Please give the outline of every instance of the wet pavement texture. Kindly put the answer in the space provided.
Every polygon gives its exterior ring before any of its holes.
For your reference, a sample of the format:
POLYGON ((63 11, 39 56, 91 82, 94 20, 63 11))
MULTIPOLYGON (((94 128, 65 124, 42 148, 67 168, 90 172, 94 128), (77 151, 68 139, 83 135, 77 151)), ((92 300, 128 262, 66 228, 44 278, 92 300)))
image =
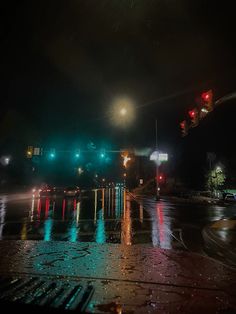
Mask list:
POLYGON ((214 234, 214 236, 218 237, 220 241, 221 241, 226 245, 232 247, 230 248, 236 252, 236 217, 233 219, 228 219, 220 220, 214 223, 209 226, 211 230, 214 234))
MULTIPOLYGON (((0 241, 0 247, 1 255, 0 274, 3 281, 6 276, 18 280, 23 278, 23 283, 34 278, 41 278, 45 286, 35 290, 27 296, 21 288, 16 292, 10 290, 10 294, 6 290, 0 299, 9 300, 24 298, 29 298, 29 303, 39 302, 43 304, 49 302, 43 292, 49 288, 48 296, 50 299, 51 289, 54 294, 63 286, 70 283, 70 292, 75 286, 79 286, 84 293, 89 286, 93 291, 86 306, 86 312, 95 313, 155 313, 159 311, 163 313, 198 313, 202 311, 206 313, 227 313, 236 311, 236 271, 213 260, 196 254, 186 252, 153 248, 147 245, 135 245, 131 246, 118 244, 73 243, 54 241, 50 242, 36 241, 0 241)), ((74 306, 80 302, 81 295, 78 295, 78 299, 74 299, 74 306)), ((25 290, 27 285, 23 286, 25 290)))
POLYGON ((80 198, 39 198, 31 194, 0 195, 0 239, 0 251, 1 257, 0 266, 0 301, 21 301, 25 303, 80 310, 83 306, 85 312, 92 313, 200 313, 236 313, 236 270, 203 255, 203 240, 201 234, 203 227, 221 218, 234 216, 235 209, 233 205, 229 206, 181 204, 176 204, 166 199, 156 202, 152 198, 136 197, 120 188, 118 189, 103 189, 84 192, 80 198), (63 292, 57 304, 54 298, 63 288, 63 292), (8 288, 1 286, 2 282, 8 283, 8 288), (20 286, 13 287, 9 282, 20 286), (36 286, 43 281, 42 286, 36 286), (190 252, 197 252, 201 254, 194 254, 190 252))
POLYGON ((121 188, 93 190, 84 192, 80 198, 39 198, 31 194, 0 195, 0 240, 32 240, 82 242, 95 242, 99 244, 108 243, 119 243, 128 245, 135 244, 147 244, 151 246, 169 249, 189 250, 203 254, 204 245, 201 233, 203 227, 215 220, 235 215, 236 210, 235 205, 222 206, 201 204, 176 204, 168 200, 164 199, 157 203, 153 198, 135 197, 121 188))
POLYGON ((222 219, 212 223, 212 224, 206 226, 203 230, 202 234, 205 241, 206 250, 210 256, 216 258, 224 263, 226 263, 231 266, 236 267, 236 219, 235 218, 231 219, 222 219))

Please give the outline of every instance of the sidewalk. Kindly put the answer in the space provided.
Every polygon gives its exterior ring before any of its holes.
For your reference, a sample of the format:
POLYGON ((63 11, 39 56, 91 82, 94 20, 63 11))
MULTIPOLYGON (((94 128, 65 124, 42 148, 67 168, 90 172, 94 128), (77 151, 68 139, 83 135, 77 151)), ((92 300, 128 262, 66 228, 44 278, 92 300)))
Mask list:
MULTIPOLYGON (((217 198, 215 198, 203 196, 189 195, 191 194, 184 196, 174 196, 170 194, 161 194, 161 198, 162 197, 165 199, 172 201, 176 203, 180 203, 197 204, 221 204, 225 203, 221 200, 217 198)), ((131 193, 133 197, 147 197, 155 199, 155 193, 142 193, 134 190, 131 193)))
POLYGON ((93 286, 94 293, 87 307, 87 313, 154 313, 158 312, 163 313, 214 313, 218 311, 223 313, 236 312, 236 271, 213 260, 199 255, 180 251, 158 249, 145 245, 124 246, 119 244, 107 244, 101 245, 92 243, 45 242, 39 241, 0 241, 0 248, 1 259, 0 264, 0 277, 23 278, 41 277, 45 280, 54 280, 55 286, 60 285, 61 281, 69 283, 78 282, 82 287, 93 286))

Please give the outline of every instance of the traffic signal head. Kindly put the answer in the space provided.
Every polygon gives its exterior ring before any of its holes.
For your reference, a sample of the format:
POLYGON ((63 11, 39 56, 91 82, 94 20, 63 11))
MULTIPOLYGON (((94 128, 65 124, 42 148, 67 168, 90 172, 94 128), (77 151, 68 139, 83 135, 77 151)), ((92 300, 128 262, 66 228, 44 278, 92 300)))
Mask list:
POLYGON ((27 156, 30 158, 32 156, 32 152, 28 150, 27 152, 27 156))
POLYGON ((55 153, 55 149, 52 149, 49 153, 49 159, 53 160, 54 159, 55 159, 56 154, 55 153))
POLYGON ((213 96, 212 90, 208 90, 210 91, 204 92, 202 93, 202 97, 203 101, 208 102, 212 100, 213 96))
POLYGON ((206 92, 203 92, 201 96, 203 107, 204 108, 209 112, 213 110, 213 94, 212 90, 210 90, 206 92))
POLYGON ((163 174, 159 174, 158 177, 158 182, 160 183, 164 183, 165 179, 164 175, 163 174))
POLYGON ((187 135, 188 133, 188 125, 186 120, 185 120, 181 122, 180 125, 181 130, 182 134, 183 137, 187 135))
POLYGON ((77 149, 74 154, 75 159, 78 159, 80 156, 80 151, 81 150, 77 149))
POLYGON ((106 154, 105 150, 103 148, 101 151, 100 149, 99 157, 101 160, 105 160, 106 154))
POLYGON ((195 111, 196 110, 190 110, 189 113, 189 117, 192 119, 194 119, 196 114, 195 111))
POLYGON ((198 125, 199 119, 199 114, 197 109, 195 108, 193 109, 188 112, 189 117, 191 121, 191 127, 194 127, 198 125))
POLYGON ((27 159, 28 158, 32 158, 33 156, 33 146, 28 146, 28 148, 26 154, 27 159))
POLYGON ((210 96, 209 95, 208 93, 203 93, 202 95, 202 99, 207 102, 208 101, 210 96))

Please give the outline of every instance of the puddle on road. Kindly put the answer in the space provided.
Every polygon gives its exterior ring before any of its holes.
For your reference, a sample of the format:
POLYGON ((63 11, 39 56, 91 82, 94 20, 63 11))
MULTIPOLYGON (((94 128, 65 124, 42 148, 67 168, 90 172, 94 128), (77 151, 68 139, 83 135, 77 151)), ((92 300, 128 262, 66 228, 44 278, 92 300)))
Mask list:
POLYGON ((160 202, 154 210, 148 211, 144 209, 143 205, 133 201, 123 188, 108 188, 90 191, 88 197, 74 198, 38 198, 33 195, 30 201, 18 204, 5 201, 1 198, 0 207, 0 239, 10 239, 54 241, 85 242, 95 242, 99 244, 108 243, 122 243, 127 245, 138 244, 148 244, 163 248, 171 248, 184 249, 179 231, 171 231, 171 218, 164 214, 164 205, 160 202))

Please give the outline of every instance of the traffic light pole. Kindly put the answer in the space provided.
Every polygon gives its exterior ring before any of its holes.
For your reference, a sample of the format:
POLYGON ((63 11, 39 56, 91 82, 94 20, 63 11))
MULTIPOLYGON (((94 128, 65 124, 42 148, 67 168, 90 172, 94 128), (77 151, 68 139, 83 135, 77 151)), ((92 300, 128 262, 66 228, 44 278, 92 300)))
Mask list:
MULTIPOLYGON (((159 161, 157 156, 156 165, 156 194, 155 196, 157 201, 160 200, 160 194, 158 182, 158 171, 159 161)), ((157 119, 155 119, 155 139, 156 153, 157 151, 157 119)), ((158 157, 158 154, 157 155, 158 157)))

